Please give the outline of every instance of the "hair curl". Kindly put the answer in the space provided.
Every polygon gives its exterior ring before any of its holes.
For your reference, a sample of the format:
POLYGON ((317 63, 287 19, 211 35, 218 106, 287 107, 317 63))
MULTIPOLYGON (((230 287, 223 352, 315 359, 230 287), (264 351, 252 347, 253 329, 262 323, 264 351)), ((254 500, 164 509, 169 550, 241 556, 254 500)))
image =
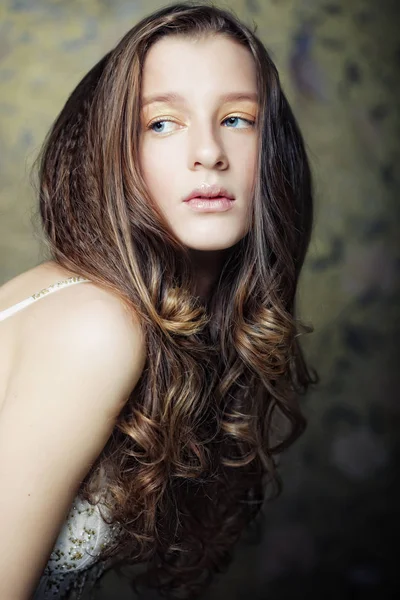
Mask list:
POLYGON ((302 135, 281 87, 277 69, 259 38, 230 12, 211 5, 188 3, 172 4, 139 21, 88 73, 75 88, 49 132, 39 155, 39 212, 52 258, 60 265, 116 293, 141 322, 147 345, 147 359, 143 373, 118 419, 110 439, 82 483, 80 494, 94 504, 99 472, 105 473, 113 503, 112 519, 122 530, 116 544, 103 550, 102 558, 123 556, 126 565, 147 561, 147 570, 133 579, 133 588, 140 581, 171 598, 195 598, 215 574, 231 564, 233 548, 244 528, 255 519, 263 505, 267 484, 272 483, 277 497, 283 489, 275 458, 298 438, 307 426, 297 398, 320 379, 307 368, 297 337, 314 329, 295 318, 295 294, 313 225, 313 196, 311 175, 302 135), (257 69, 260 106, 258 136, 259 150, 250 231, 231 248, 208 301, 203 302, 192 293, 195 281, 187 248, 177 239, 150 196, 139 171, 140 95, 143 64, 148 50, 161 37, 173 35, 194 37, 221 34, 244 45, 252 54, 257 69))

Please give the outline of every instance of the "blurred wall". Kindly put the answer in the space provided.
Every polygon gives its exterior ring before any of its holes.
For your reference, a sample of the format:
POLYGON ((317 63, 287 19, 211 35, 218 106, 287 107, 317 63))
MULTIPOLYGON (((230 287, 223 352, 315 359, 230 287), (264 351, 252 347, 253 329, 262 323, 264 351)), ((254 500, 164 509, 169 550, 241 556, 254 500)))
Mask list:
MULTIPOLYGON (((257 24, 257 31, 278 66, 284 88, 305 136, 315 180, 316 214, 315 228, 299 291, 299 318, 315 327, 315 333, 303 338, 308 358, 321 375, 321 385, 302 401, 309 424, 307 431, 282 459, 283 494, 274 504, 268 505, 256 532, 244 537, 230 571, 222 576, 206 598, 284 599, 306 594, 310 598, 344 598, 389 597, 395 588, 394 530, 400 497, 395 479, 400 410, 398 401, 399 375, 396 348, 400 327, 398 314, 400 257, 399 238, 399 119, 398 106, 400 48, 397 38, 399 3, 393 0, 233 0, 215 4, 232 9, 249 24, 257 24)), ((88 0, 84 1, 4 0, 0 6, 0 284, 45 259, 41 233, 33 218, 38 206, 28 179, 29 169, 50 126, 72 90, 94 63, 106 53, 139 18, 168 3, 154 0, 88 0)), ((96 598, 128 598, 128 587, 113 571, 104 577, 96 598)))

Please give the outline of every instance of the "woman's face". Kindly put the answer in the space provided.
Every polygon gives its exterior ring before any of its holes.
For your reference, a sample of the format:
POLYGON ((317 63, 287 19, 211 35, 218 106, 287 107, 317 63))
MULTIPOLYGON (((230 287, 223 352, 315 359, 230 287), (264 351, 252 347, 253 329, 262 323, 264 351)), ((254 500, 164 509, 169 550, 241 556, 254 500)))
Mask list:
POLYGON ((231 247, 245 236, 249 227, 257 151, 257 135, 255 122, 257 117, 257 98, 256 69, 250 51, 220 34, 197 41, 175 37, 167 37, 157 41, 150 49, 144 62, 141 106, 140 165, 144 179, 151 195, 180 241, 189 248, 200 250, 219 250, 231 247), (195 187, 206 191, 209 185, 223 186, 235 198, 230 210, 223 212, 195 212, 184 200, 195 187), (223 98, 230 94, 240 94, 245 98, 223 98), (154 97, 174 94, 175 98, 154 99, 154 97))

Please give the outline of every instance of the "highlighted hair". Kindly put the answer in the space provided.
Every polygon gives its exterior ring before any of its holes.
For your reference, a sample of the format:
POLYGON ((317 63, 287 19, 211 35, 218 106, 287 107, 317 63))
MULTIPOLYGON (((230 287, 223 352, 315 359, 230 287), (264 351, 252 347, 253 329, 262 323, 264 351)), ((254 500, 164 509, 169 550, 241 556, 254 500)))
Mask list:
POLYGON ((300 409, 299 398, 318 377, 307 368, 298 337, 313 330, 295 317, 295 293, 310 239, 313 221, 313 199, 311 175, 302 135, 280 84, 277 70, 259 37, 230 12, 210 5, 187 2, 164 7, 137 23, 110 52, 95 65, 73 91, 51 129, 38 158, 40 214, 52 257, 59 264, 116 293, 142 324, 147 346, 147 360, 141 378, 119 416, 114 432, 82 484, 81 494, 94 503, 97 477, 103 471, 108 479, 107 488, 112 498, 112 520, 121 525, 121 535, 115 545, 104 549, 103 557, 125 556, 125 565, 147 561, 147 570, 133 579, 133 585, 143 582, 170 598, 194 598, 207 586, 214 573, 227 568, 240 533, 259 515, 270 483, 276 498, 282 489, 275 458, 302 434, 307 423, 300 409), (230 251, 207 303, 193 295, 194 277, 187 249, 176 237, 149 194, 139 169, 140 93, 144 60, 150 47, 163 36, 225 35, 249 49, 257 68, 260 109, 258 124, 259 148, 250 231, 230 251))

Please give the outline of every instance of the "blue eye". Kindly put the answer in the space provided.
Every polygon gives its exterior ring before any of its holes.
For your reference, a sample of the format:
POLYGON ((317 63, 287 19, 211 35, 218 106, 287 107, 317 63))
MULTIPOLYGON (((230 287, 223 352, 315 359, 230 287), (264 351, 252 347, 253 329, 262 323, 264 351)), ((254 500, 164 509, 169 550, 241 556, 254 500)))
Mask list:
MULTIPOLYGON (((231 116, 229 117, 222 122, 229 121, 230 121, 232 125, 232 120, 239 120, 244 122, 248 124, 246 125, 254 126, 255 122, 250 120, 246 119, 236 116, 231 116)), ((236 128, 235 126, 234 128, 236 128)))
POLYGON ((146 128, 149 129, 155 133, 169 133, 158 128, 156 129, 154 129, 156 125, 160 125, 162 123, 174 123, 174 121, 172 121, 169 119, 161 119, 158 121, 154 121, 146 128))
POLYGON ((154 129, 155 126, 164 123, 171 122, 173 121, 165 120, 158 120, 160 121, 156 121, 150 124, 148 128, 156 133, 159 132, 163 133, 165 132, 161 130, 157 128, 158 129, 154 129))

